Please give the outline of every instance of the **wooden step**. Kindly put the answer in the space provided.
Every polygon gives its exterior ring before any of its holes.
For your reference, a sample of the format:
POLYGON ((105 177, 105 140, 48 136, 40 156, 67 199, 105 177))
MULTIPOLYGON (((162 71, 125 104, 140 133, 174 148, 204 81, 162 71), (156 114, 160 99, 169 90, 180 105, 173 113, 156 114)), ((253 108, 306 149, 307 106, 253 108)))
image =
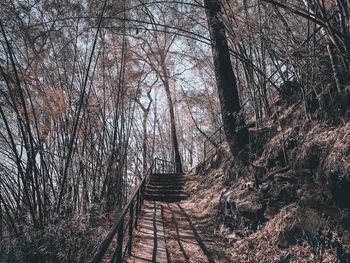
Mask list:
POLYGON ((160 178, 150 177, 150 180, 148 181, 153 182, 175 182, 182 183, 186 181, 186 179, 184 178, 160 178))
POLYGON ((159 178, 184 178, 186 177, 182 175, 178 175, 174 174, 176 175, 168 174, 157 174, 159 175, 155 174, 151 174, 153 175, 150 175, 150 177, 159 178))
POLYGON ((183 191, 182 190, 178 190, 162 189, 155 189, 157 190, 150 189, 146 189, 145 194, 149 194, 158 195, 156 194, 163 195, 167 195, 165 194, 174 195, 179 194, 179 195, 183 194, 183 191))
POLYGON ((146 189, 153 190, 181 190, 183 189, 183 185, 179 184, 169 184, 165 185, 161 184, 148 184, 146 188, 146 189))
POLYGON ((187 198, 187 195, 183 194, 179 195, 168 195, 170 194, 164 195, 155 195, 145 194, 145 200, 153 201, 170 202, 177 202, 183 200, 187 198))
POLYGON ((174 177, 179 176, 179 177, 183 176, 182 174, 172 173, 163 174, 161 173, 152 173, 151 177, 152 176, 159 177, 168 176, 172 176, 174 177))
POLYGON ((169 189, 176 188, 183 188, 184 184, 185 183, 168 182, 149 182, 149 185, 148 183, 147 187, 149 186, 155 188, 163 188, 161 187, 167 188, 171 188, 169 189))
POLYGON ((155 201, 170 202, 177 202, 183 200, 187 198, 187 194, 183 193, 183 187, 187 179, 182 175, 173 173, 175 174, 151 174, 148 185, 146 186, 145 195, 145 200, 155 201))

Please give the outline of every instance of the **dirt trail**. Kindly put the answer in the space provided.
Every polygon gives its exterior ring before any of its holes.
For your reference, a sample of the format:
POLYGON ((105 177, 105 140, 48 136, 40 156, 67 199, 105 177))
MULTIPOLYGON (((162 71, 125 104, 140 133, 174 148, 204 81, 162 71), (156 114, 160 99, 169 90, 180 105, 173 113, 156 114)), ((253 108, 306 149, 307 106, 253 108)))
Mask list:
POLYGON ((157 202, 145 201, 143 209, 143 214, 139 224, 133 244, 132 255, 125 261, 129 263, 134 263, 155 262, 164 263, 168 262, 165 244, 164 232, 162 216, 162 209, 161 205, 157 202))
POLYGON ((132 256, 128 258, 127 262, 131 263, 142 262, 172 262, 176 263, 191 262, 195 263, 230 262, 225 258, 224 253, 220 250, 224 248, 224 245, 212 240, 212 233, 208 226, 208 222, 204 221, 200 218, 193 216, 192 211, 188 211, 194 205, 186 201, 173 203, 155 202, 146 202, 143 216, 134 241, 132 256))
POLYGON ((195 222, 193 218, 188 214, 184 208, 184 203, 177 203, 163 204, 163 218, 165 223, 166 239, 167 248, 169 253, 170 262, 220 262, 212 249, 216 245, 213 241, 205 237, 199 226, 198 222, 195 222))

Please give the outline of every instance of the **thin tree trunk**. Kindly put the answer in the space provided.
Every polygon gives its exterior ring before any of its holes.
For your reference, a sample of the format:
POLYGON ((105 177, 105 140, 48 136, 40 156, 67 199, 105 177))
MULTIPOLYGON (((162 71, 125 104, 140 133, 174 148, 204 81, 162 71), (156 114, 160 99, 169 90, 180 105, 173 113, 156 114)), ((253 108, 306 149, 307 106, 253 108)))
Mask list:
MULTIPOLYGON (((3 218, 2 207, 2 203, 0 200, 0 240, 3 240, 3 218)), ((2 255, 1 247, 0 245, 0 251, 2 255)), ((1 256, 0 259, 1 261, 1 256)))

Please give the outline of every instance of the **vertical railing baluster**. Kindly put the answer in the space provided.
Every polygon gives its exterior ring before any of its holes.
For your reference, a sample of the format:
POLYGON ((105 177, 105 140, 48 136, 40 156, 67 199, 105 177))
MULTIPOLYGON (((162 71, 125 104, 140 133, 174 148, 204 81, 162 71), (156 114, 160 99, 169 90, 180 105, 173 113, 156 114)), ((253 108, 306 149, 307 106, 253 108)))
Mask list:
POLYGON ((145 185, 145 181, 144 181, 141 186, 141 194, 140 205, 140 209, 141 211, 141 206, 144 202, 144 197, 145 185))
POLYGON ((132 247, 132 240, 133 228, 134 206, 134 200, 131 201, 130 209, 129 220, 130 220, 129 229, 129 235, 128 250, 128 254, 131 255, 132 247))
POLYGON ((124 218, 122 218, 120 225, 118 229, 117 240, 116 258, 116 259, 115 263, 119 263, 122 262, 122 255, 123 241, 124 223, 124 218))
POLYGON ((138 227, 138 221, 140 210, 140 190, 137 191, 136 204, 136 210, 135 225, 136 230, 138 227))
POLYGON ((144 196, 146 185, 148 182, 150 174, 158 172, 164 171, 165 167, 164 168, 165 163, 161 159, 155 158, 152 163, 147 173, 140 183, 136 191, 133 196, 129 202, 125 207, 117 222, 113 226, 113 228, 106 238, 103 241, 94 254, 91 260, 92 263, 102 262, 108 248, 116 236, 116 244, 113 255, 109 258, 109 262, 116 263, 123 262, 124 257, 127 251, 130 256, 132 252, 133 234, 133 230, 138 227, 138 223, 144 201, 144 196), (124 239, 127 229, 128 231, 128 237, 129 235, 128 243, 123 248, 124 239), (129 225, 125 225, 125 216, 129 211, 129 225))

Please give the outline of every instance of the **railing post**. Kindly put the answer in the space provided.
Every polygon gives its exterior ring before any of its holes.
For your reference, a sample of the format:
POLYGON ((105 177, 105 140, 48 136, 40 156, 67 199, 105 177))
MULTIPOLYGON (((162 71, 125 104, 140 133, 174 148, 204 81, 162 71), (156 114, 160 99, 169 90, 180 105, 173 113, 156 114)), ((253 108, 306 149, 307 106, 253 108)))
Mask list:
MULTIPOLYGON (((144 198, 145 187, 147 181, 148 175, 146 175, 139 184, 136 191, 127 205, 123 209, 122 213, 119 215, 108 234, 101 243, 95 251, 90 263, 95 263, 102 262, 104 256, 110 245, 116 236, 117 239, 114 251, 113 256, 109 259, 111 263, 122 263, 127 249, 130 255, 132 251, 133 231, 134 226, 136 228, 138 224, 139 215, 140 215, 144 198), (130 221, 128 227, 128 233, 129 237, 127 246, 123 248, 124 238, 125 215, 129 212, 129 217, 130 221)), ((150 170, 151 173, 156 164, 156 159, 152 164, 150 170)))
POLYGON ((129 230, 129 235, 128 250, 128 254, 131 255, 132 247, 132 242, 133 226, 134 209, 134 199, 131 203, 130 208, 129 221, 130 219, 129 230))
POLYGON ((119 263, 122 262, 122 255, 123 241, 124 223, 124 218, 122 218, 120 225, 118 229, 117 240, 116 258, 116 259, 115 263, 119 263))
POLYGON ((139 206, 140 208, 140 190, 138 190, 136 200, 136 210, 135 225, 136 230, 138 227, 138 219, 140 210, 139 206))
POLYGON ((141 192, 140 196, 141 194, 140 203, 140 208, 139 208, 141 212, 141 206, 144 202, 144 197, 143 199, 144 195, 145 186, 145 182, 144 180, 141 186, 141 192))

